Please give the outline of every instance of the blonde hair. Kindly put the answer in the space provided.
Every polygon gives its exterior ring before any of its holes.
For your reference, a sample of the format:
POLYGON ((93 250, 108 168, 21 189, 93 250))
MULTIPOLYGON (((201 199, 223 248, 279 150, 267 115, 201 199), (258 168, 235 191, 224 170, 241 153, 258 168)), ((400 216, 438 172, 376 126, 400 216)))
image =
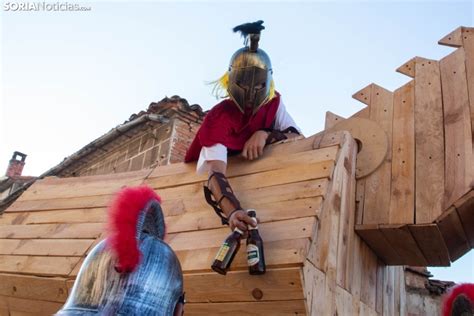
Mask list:
MULTIPOLYGON (((229 71, 226 71, 220 78, 214 81, 208 83, 213 86, 212 93, 216 98, 217 99, 225 98, 229 97, 228 86, 229 88, 229 71)), ((275 97, 275 85, 273 79, 271 79, 270 85, 270 89, 269 94, 267 98, 264 103, 269 101, 275 97)))

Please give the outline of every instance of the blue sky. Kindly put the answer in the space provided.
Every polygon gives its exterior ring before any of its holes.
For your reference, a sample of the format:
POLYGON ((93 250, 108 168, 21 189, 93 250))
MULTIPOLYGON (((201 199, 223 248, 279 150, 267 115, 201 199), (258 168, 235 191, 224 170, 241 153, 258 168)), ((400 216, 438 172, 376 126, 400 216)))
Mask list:
MULTIPOLYGON (((351 99, 353 93, 373 82, 393 91, 411 79, 395 72, 396 68, 416 55, 437 60, 452 52, 452 48, 437 45, 437 41, 460 25, 473 26, 473 1, 300 1, 261 1, 151 2, 102 1, 97 2, 78 2, 83 6, 92 7, 88 12, 14 12, 1 10, 1 70, 2 106, 0 110, 0 167, 6 168, 14 149, 28 154, 24 175, 39 175, 85 145, 127 119, 131 114, 146 109, 150 103, 176 94, 207 109, 217 103, 206 83, 216 79, 226 70, 231 54, 242 45, 242 40, 230 31, 232 27, 243 22, 263 19, 267 28, 262 35, 261 46, 272 58, 276 87, 281 93, 289 111, 307 136, 323 130, 325 111, 331 111, 346 117, 362 108, 363 104, 351 99)), ((450 269, 431 269, 437 278, 474 282, 474 256, 472 252, 458 260, 450 269)))

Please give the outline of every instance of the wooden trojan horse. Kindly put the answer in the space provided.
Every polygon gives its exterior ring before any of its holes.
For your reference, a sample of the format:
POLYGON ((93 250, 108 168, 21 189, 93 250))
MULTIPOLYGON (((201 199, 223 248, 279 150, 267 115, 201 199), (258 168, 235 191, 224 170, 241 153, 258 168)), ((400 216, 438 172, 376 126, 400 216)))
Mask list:
POLYGON ((66 299, 85 255, 104 237, 105 209, 113 194, 122 187, 143 184, 151 186, 162 197, 168 235, 166 240, 176 253, 182 266, 187 302, 185 309, 187 315, 369 315, 403 315, 407 312, 403 265, 448 265, 474 246, 473 146, 474 98, 474 29, 462 27, 441 40, 441 44, 457 47, 455 51, 439 61, 415 57, 397 70, 414 79, 393 92, 372 84, 353 95, 368 106, 347 120, 328 112, 325 131, 310 137, 272 146, 266 150, 263 158, 253 162, 230 160, 228 175, 243 205, 250 205, 256 209, 261 222, 259 227, 265 246, 267 274, 251 277, 247 271, 245 251, 239 251, 227 276, 217 275, 210 268, 211 262, 229 231, 212 212, 202 196, 203 177, 195 175, 195 165, 178 163, 147 170, 106 175, 69 178, 50 177, 36 181, 0 218, 0 315, 46 315, 58 311, 66 299))

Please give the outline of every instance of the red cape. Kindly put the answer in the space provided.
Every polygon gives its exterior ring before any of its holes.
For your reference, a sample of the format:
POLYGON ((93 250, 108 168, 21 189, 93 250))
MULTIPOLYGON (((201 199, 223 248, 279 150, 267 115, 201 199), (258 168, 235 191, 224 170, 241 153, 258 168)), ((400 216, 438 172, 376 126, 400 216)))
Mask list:
POLYGON ((264 128, 271 128, 275 118, 280 102, 280 96, 277 92, 275 97, 263 106, 252 116, 250 111, 242 113, 231 99, 224 100, 215 106, 209 111, 188 150, 185 157, 185 162, 190 162, 198 160, 200 153, 202 147, 209 147, 219 143, 231 150, 239 151, 243 149, 245 142, 257 131, 264 128))

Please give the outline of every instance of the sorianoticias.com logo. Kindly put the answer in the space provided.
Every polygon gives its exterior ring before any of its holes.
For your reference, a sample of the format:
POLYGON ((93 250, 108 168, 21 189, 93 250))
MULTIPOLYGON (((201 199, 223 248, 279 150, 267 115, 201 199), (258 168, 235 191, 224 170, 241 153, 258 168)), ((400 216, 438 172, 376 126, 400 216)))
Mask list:
POLYGON ((92 7, 82 6, 76 3, 62 2, 57 2, 53 3, 49 2, 5 2, 3 5, 3 11, 11 11, 15 12, 20 11, 90 11, 92 7))

